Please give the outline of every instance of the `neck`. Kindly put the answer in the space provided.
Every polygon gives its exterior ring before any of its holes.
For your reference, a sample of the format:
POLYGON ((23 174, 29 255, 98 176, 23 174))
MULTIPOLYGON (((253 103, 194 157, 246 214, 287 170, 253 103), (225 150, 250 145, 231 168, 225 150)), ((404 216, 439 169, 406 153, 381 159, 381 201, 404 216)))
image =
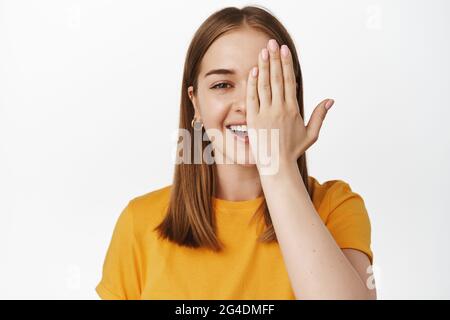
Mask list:
POLYGON ((216 164, 217 181, 216 188, 216 193, 215 197, 221 199, 232 201, 240 201, 253 199, 263 195, 260 177, 256 165, 246 166, 235 164, 216 164))

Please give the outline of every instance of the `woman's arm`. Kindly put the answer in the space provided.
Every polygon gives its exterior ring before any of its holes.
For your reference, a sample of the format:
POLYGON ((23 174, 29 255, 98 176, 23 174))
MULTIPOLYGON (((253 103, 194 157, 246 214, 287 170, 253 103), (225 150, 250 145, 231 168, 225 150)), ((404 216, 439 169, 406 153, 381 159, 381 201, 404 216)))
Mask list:
MULTIPOLYGON (((295 295, 297 299, 376 299, 375 289, 369 289, 364 278, 368 276, 359 274, 344 253, 339 247, 322 221, 309 197, 296 163, 280 166, 278 173, 274 175, 261 175, 261 182, 273 224, 295 295)), ((350 254, 354 262, 358 263, 360 272, 365 271, 370 264, 368 257, 364 253, 353 250, 350 254)))
POLYGON ((347 252, 357 267, 356 269, 340 248, 316 211, 303 182, 296 160, 317 140, 322 123, 334 101, 327 99, 320 103, 313 112, 306 127, 300 114, 297 96, 296 78, 294 72, 292 56, 287 46, 282 46, 281 50, 273 38, 258 56, 258 67, 253 68, 249 74, 247 86, 247 123, 250 146, 258 168, 264 193, 274 227, 295 295, 297 299, 367 299, 375 297, 360 274, 368 262, 363 253, 347 252), (272 162, 268 170, 262 165, 265 161, 259 161, 262 151, 257 133, 262 129, 278 133, 278 141, 270 141, 272 146, 275 142, 276 148, 271 150, 272 162))

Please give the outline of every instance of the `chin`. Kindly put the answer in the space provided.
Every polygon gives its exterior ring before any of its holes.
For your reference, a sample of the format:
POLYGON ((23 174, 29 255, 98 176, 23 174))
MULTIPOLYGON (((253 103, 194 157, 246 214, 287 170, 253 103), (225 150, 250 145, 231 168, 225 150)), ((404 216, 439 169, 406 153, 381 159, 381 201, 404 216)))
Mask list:
POLYGON ((251 168, 256 166, 256 164, 250 163, 242 163, 238 165, 245 167, 246 168, 251 168))
POLYGON ((233 163, 243 166, 247 167, 251 167, 256 166, 256 164, 254 160, 252 155, 249 156, 248 153, 246 157, 242 157, 234 158, 233 163))

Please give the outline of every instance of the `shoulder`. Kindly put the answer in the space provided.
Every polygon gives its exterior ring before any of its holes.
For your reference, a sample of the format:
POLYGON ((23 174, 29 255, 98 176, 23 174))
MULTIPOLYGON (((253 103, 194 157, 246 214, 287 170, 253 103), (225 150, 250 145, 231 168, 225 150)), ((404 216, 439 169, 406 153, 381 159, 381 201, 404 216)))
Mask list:
POLYGON ((166 185, 166 186, 156 189, 150 191, 132 198, 129 201, 127 205, 126 210, 130 215, 133 222, 134 229, 137 234, 145 232, 149 228, 153 228, 157 226, 164 216, 168 207, 172 185, 166 185))
POLYGON ((339 207, 344 205, 348 208, 355 207, 365 210, 363 197, 359 193, 355 192, 347 181, 340 179, 328 180, 321 183, 315 178, 309 175, 309 181, 313 202, 316 208, 325 221, 329 214, 339 207))
POLYGON ((317 194, 314 194, 315 201, 320 201, 318 213, 335 240, 341 249, 356 249, 363 252, 368 256, 370 263, 373 263, 373 253, 371 249, 371 224, 369 215, 364 201, 361 195, 353 190, 349 183, 343 180, 331 180, 320 183, 312 177, 311 181, 312 187, 317 194))
POLYGON ((158 207, 164 206, 170 197, 170 193, 172 185, 168 185, 163 187, 156 189, 135 197, 130 200, 129 203, 133 208, 135 210, 139 210, 158 207))

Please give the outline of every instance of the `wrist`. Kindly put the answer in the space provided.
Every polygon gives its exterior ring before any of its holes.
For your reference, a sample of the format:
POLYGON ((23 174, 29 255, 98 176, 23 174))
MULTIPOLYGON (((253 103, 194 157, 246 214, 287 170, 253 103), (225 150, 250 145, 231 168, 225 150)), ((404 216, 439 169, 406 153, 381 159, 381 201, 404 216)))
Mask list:
POLYGON ((289 177, 296 178, 300 173, 297 162, 295 161, 283 161, 285 160, 275 163, 271 163, 271 165, 265 167, 259 166, 258 169, 261 179, 268 180, 280 179, 280 178, 284 179, 289 177))

